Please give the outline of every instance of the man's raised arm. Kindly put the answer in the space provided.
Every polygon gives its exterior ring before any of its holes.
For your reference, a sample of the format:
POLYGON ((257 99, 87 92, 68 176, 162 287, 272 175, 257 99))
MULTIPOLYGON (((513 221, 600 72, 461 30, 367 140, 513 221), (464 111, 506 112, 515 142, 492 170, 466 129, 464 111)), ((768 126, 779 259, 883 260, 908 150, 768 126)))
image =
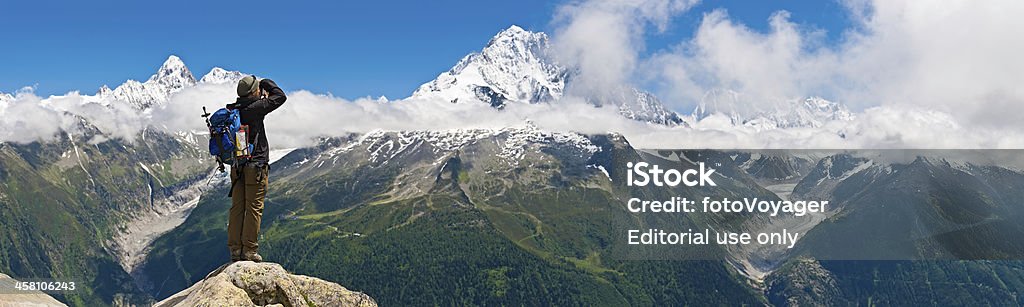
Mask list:
POLYGON ((251 104, 249 108, 265 115, 275 110, 282 105, 283 105, 287 98, 283 90, 271 79, 264 79, 259 82, 259 88, 269 93, 267 97, 256 101, 251 104))

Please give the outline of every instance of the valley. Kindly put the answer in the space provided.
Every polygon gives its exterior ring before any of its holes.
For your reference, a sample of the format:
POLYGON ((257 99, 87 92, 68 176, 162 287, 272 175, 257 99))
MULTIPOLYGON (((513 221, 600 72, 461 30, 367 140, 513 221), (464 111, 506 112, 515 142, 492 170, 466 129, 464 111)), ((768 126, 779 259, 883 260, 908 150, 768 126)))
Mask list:
MULTIPOLYGON (((873 267, 887 263, 831 259, 807 260, 807 247, 790 249, 783 245, 734 246, 715 252, 715 247, 701 252, 700 258, 674 262, 668 269, 662 262, 628 258, 618 241, 624 227, 671 225, 676 229, 711 222, 724 227, 738 227, 753 232, 793 232, 818 234, 816 226, 853 209, 838 196, 828 198, 843 204, 828 212, 729 219, 719 215, 673 215, 637 221, 623 205, 628 195, 693 195, 681 188, 624 189, 624 172, 607 173, 586 165, 601 165, 608 170, 616 170, 615 163, 638 159, 667 163, 662 158, 629 148, 620 138, 592 135, 570 144, 556 141, 572 137, 546 137, 522 144, 520 148, 502 147, 503 139, 536 132, 527 129, 473 134, 478 138, 450 141, 463 131, 433 132, 393 132, 325 142, 321 146, 293 151, 275 163, 271 190, 282 196, 272 199, 274 222, 264 228, 268 255, 299 272, 325 274, 341 283, 358 287, 386 304, 457 303, 441 293, 448 291, 475 291, 466 303, 483 304, 490 302, 571 303, 591 300, 645 305, 677 302, 684 297, 652 295, 651 290, 668 290, 646 280, 666 275, 666 269, 690 276, 702 271, 703 281, 732 290, 717 299, 745 297, 753 302, 767 302, 789 290, 778 286, 796 277, 794 269, 813 266, 806 261, 821 265, 821 277, 803 276, 801 283, 831 281, 842 287, 846 277, 838 268, 873 267), (571 301, 548 301, 555 296, 522 297, 536 291, 583 291, 575 286, 612 290, 574 295, 571 301), (545 288, 523 275, 526 271, 565 279, 559 284, 570 288, 545 288), (418 295, 403 296, 383 280, 409 280, 418 295), (468 288, 428 289, 416 280, 439 280, 468 288), (473 242, 471 250, 451 242, 473 242), (509 252, 524 258, 510 262, 509 252), (498 154, 504 151, 518 151, 523 155, 498 154), (518 157, 516 164, 500 157, 518 157), (495 264, 482 259, 501 259, 495 264), (411 259, 396 255, 418 255, 411 259), (453 263, 469 263, 468 268, 453 263)), ((157 298, 191 282, 190 276, 221 264, 205 255, 224 255, 219 239, 226 200, 214 191, 210 201, 201 203, 186 224, 154 242, 155 250, 201 250, 205 253, 157 253, 148 258, 142 271, 155 276, 170 276, 162 285, 180 285, 154 293, 157 298), (175 263, 201 264, 192 269, 175 263), (194 237, 213 238, 195 242, 194 237)), ((810 179, 828 189, 835 187, 827 178, 850 180, 875 171, 852 163, 855 174, 837 171, 820 181, 815 176, 826 168, 825 157, 834 162, 843 156, 825 156, 798 169, 778 170, 792 174, 782 183, 753 175, 742 158, 723 168, 719 188, 718 195, 759 194, 790 200, 808 198, 810 179)), ((678 163, 736 155, 730 151, 678 151, 671 154, 678 163)), ((833 289, 838 300, 860 302, 857 285, 847 284, 845 289, 833 289)), ((674 291, 704 291, 705 286, 692 285, 674 291)), ((952 294, 963 295, 976 290, 966 287, 952 294)), ((945 268, 949 262, 936 262, 936 268, 945 268)), ((885 175, 885 166, 875 164, 885 175)), ((653 256, 668 252, 653 250, 653 256)))

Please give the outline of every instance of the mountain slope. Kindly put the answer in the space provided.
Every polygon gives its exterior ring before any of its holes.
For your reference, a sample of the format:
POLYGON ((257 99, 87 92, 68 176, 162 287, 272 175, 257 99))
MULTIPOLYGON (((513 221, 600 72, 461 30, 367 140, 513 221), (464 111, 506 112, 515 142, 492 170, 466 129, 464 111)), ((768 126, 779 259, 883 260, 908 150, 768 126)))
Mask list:
POLYGON ((116 301, 145 303, 150 297, 136 287, 128 273, 118 264, 117 247, 109 241, 122 231, 122 226, 136 214, 150 210, 154 204, 208 171, 210 165, 198 162, 202 154, 167 134, 148 132, 135 144, 113 139, 92 144, 83 140, 91 139, 92 131, 83 136, 65 135, 54 142, 22 144, 0 144, 0 260, 0 271, 19 278, 55 278, 84 281, 77 292, 54 296, 71 305, 103 306, 116 301))
POLYGON ((1020 305, 1019 295, 1024 289, 1024 276, 1019 256, 1024 254, 1024 230, 1018 223, 1024 211, 1019 202, 1024 186, 1024 174, 1003 167, 954 161, 943 157, 973 155, 968 151, 929 151, 907 162, 886 162, 886 160, 841 154, 826 157, 798 184, 794 193, 798 197, 828 198, 835 204, 835 212, 806 234, 797 245, 790 260, 766 279, 768 298, 777 305, 800 305, 825 301, 841 305, 887 304, 903 305, 940 304, 963 305, 1020 305))
MULTIPOLYGON (((899 163, 887 163, 871 160, 867 162, 855 160, 840 177, 840 183, 831 183, 827 180, 808 178, 832 188, 831 196, 840 210, 809 233, 797 248, 819 259, 861 259, 865 260, 912 259, 1011 259, 1024 253, 1024 240, 1014 239, 1024 237, 1024 229, 1014 222, 1024 217, 1024 208, 1017 203, 1024 189, 1024 174, 996 166, 952 163, 942 157, 919 156, 911 162, 899 163), (842 240, 844 244, 836 245, 834 240, 842 240)), ((832 168, 823 162, 819 167, 835 169, 840 158, 831 158, 832 168)))
MULTIPOLYGON (((724 262, 714 260, 678 262, 621 259, 632 254, 621 245, 621 227, 638 227, 637 222, 620 204, 629 193, 646 193, 661 198, 671 194, 667 191, 623 188, 625 174, 612 166, 641 156, 620 136, 544 132, 528 126, 495 130, 474 130, 378 132, 325 141, 316 147, 296 150, 274 163, 260 251, 270 260, 279 262, 301 274, 311 274, 365 291, 385 305, 653 305, 675 305, 691 303, 763 304, 755 291, 724 262)), ((140 273, 160 277, 152 281, 154 297, 164 297, 188 285, 226 260, 223 223, 226 216, 224 189, 206 195, 184 225, 157 240, 140 273)), ((722 221, 710 216, 688 219, 655 216, 642 222, 677 228, 722 221)), ((753 193, 748 190, 728 192, 724 187, 720 193, 753 193)))

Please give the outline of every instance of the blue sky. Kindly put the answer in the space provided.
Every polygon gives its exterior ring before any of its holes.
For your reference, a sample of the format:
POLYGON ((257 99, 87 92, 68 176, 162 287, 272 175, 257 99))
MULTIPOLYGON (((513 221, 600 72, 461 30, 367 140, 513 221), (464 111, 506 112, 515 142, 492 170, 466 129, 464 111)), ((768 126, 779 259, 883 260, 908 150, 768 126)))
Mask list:
MULTIPOLYGON (((305 89, 346 98, 385 95, 392 98, 406 97, 419 85, 448 69, 467 53, 480 49, 493 34, 515 23, 530 30, 551 32, 551 14, 565 1, 406 1, 381 0, 377 1, 249 1, 243 2, 201 1, 22 1, 1 4, 0 32, 5 42, 0 50, 0 92, 11 92, 25 86, 36 86, 37 95, 59 94, 76 89, 91 93, 104 84, 114 87, 127 79, 146 80, 170 53, 180 56, 198 78, 216 66, 274 78, 287 90, 305 89)), ((791 12, 791 20, 799 25, 827 30, 829 43, 840 42, 842 31, 850 24, 841 6, 837 1, 770 1, 708 0, 674 19, 666 32, 647 34, 647 53, 674 45, 690 37, 704 13, 719 8, 725 8, 733 19, 757 30, 765 30, 769 16, 780 9, 791 12)))

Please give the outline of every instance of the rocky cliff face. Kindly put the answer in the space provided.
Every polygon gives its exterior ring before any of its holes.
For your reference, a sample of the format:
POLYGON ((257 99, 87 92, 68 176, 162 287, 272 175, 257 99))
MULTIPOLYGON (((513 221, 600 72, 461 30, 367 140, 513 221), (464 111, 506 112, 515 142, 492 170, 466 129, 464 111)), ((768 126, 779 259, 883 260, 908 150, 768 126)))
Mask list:
POLYGON ((181 306, 367 306, 377 306, 376 302, 366 294, 349 290, 340 285, 312 277, 289 274, 281 265, 274 263, 256 263, 248 261, 227 264, 210 273, 206 278, 192 286, 156 304, 157 307, 181 306))

